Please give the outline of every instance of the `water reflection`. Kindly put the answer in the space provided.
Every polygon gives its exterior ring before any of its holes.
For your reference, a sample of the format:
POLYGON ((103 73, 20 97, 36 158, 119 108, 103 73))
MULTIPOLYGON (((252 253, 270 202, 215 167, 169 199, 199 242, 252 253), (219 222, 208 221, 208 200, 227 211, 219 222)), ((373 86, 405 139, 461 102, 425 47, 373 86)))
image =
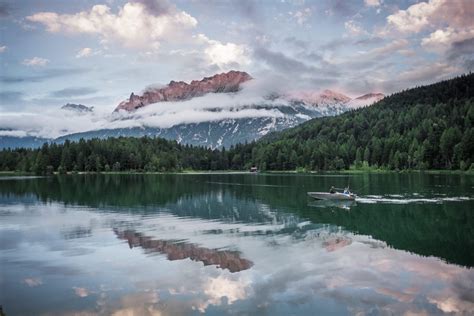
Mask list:
POLYGON ((351 244, 352 243, 352 239, 346 236, 340 237, 339 235, 338 237, 334 237, 326 240, 323 243, 324 248, 329 251, 334 251, 347 246, 351 244))
MULTIPOLYGON (((349 211, 335 207, 309 207, 303 187, 317 187, 319 179, 240 177, 234 179, 237 183, 280 185, 285 182, 299 186, 286 188, 282 191, 273 186, 230 185, 227 177, 213 181, 192 176, 183 180, 160 177, 145 179, 125 177, 124 182, 113 178, 75 179, 32 179, 0 186, 0 301, 7 315, 155 315, 218 314, 280 315, 299 314, 375 315, 382 314, 406 315, 474 314, 474 271, 472 267, 472 220, 470 201, 437 204, 352 204, 349 211), (143 189, 143 206, 140 198, 120 188, 126 184, 133 193, 143 189), (89 195, 79 192, 85 183, 96 189, 84 188, 89 195), (113 190, 122 195, 113 199, 113 190)), ((465 197, 468 193, 462 184, 453 187, 465 197)))
POLYGON ((182 260, 188 258, 194 261, 201 261, 205 266, 214 265, 221 269, 226 269, 233 273, 236 272, 248 269, 254 264, 247 259, 241 258, 239 252, 234 251, 210 249, 208 248, 200 247, 194 244, 169 240, 155 240, 150 237, 145 236, 132 230, 119 231, 118 229, 113 229, 118 238, 125 240, 128 242, 130 249, 134 247, 141 247, 147 251, 158 252, 163 254, 167 254, 167 259, 171 261, 178 260, 182 260))

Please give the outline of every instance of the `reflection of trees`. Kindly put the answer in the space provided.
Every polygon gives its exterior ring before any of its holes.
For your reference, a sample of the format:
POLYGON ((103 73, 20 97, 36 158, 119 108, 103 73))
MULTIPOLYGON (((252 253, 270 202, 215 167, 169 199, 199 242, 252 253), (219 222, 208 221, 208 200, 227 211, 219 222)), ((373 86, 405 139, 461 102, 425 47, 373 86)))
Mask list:
POLYGON ((130 248, 137 247, 141 247, 149 251, 162 253, 167 255, 168 260, 172 261, 176 260, 180 260, 188 258, 194 261, 198 261, 203 262, 205 266, 210 265, 215 265, 219 268, 228 270, 233 273, 248 269, 254 264, 250 261, 240 257, 240 253, 236 251, 218 250, 201 247, 191 243, 187 243, 164 240, 155 240, 150 237, 145 236, 132 230, 119 231, 118 229, 114 229, 115 234, 121 239, 128 241, 130 248))
POLYGON ((218 219, 234 221, 260 222, 269 220, 268 216, 260 212, 254 196, 248 191, 252 186, 243 187, 233 190, 228 186, 222 186, 210 183, 214 176, 204 175, 180 175, 166 174, 146 175, 132 174, 130 175, 92 175, 60 176, 13 181, 9 180, 0 181, 0 199, 12 196, 16 199, 22 198, 26 202, 31 202, 33 195, 43 202, 56 201, 72 205, 85 205, 91 207, 106 207, 107 211, 128 212, 133 208, 133 212, 138 213, 156 212, 158 207, 163 207, 177 216, 188 216, 206 219, 218 219))
MULTIPOLYGON (((342 227, 347 230, 385 241, 389 246, 427 256, 434 255, 450 262, 468 266, 474 266, 474 235, 474 218, 470 211, 473 207, 472 202, 465 202, 457 204, 413 204, 405 205, 383 204, 357 204, 348 211, 333 207, 317 208, 308 206, 307 191, 325 191, 332 185, 339 187, 347 185, 348 177, 275 176, 247 175, 93 175, 63 176, 13 181, 5 180, 0 181, 0 200, 11 196, 29 201, 34 194, 42 201, 59 201, 67 204, 86 205, 92 207, 107 207, 107 211, 126 212, 155 212, 159 205, 177 216, 257 223, 262 222, 285 223, 308 219, 315 223, 324 223, 342 227)), ((457 189, 455 194, 469 196, 473 181, 471 177, 410 174, 402 175, 376 175, 364 174, 350 178, 350 185, 360 194, 380 194, 397 192, 402 188, 408 192, 419 192, 433 187, 457 189)))
MULTIPOLYGON (((76 176, 60 176, 12 181, 6 180, 0 181, 0 193, 3 195, 13 194, 17 196, 26 196, 31 193, 35 193, 39 200, 44 201, 60 201, 66 204, 86 205, 91 207, 112 206, 130 207, 139 206, 162 205, 166 203, 176 201, 177 197, 183 194, 179 189, 183 184, 182 178, 178 177, 155 175, 144 176, 142 175, 78 175, 76 176)), ((198 186, 191 191, 199 190, 198 186)))
POLYGON ((464 207, 458 208, 453 203, 449 206, 444 204, 411 204, 407 205, 387 204, 358 204, 349 211, 333 208, 331 210, 314 208, 302 211, 300 215, 310 219, 314 222, 329 223, 360 234, 369 235, 376 239, 385 241, 389 246, 427 256, 434 256, 442 258, 449 262, 467 266, 474 266, 474 253, 470 250, 474 248, 474 218, 471 214, 471 208, 464 207))

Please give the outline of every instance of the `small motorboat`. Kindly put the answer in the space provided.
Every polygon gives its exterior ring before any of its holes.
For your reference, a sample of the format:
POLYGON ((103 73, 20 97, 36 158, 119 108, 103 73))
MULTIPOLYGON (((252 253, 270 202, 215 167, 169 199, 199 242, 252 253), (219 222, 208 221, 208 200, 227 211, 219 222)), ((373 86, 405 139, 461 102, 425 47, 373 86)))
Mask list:
POLYGON ((345 200, 353 201, 356 199, 357 195, 351 192, 347 189, 346 189, 342 192, 336 192, 338 191, 330 192, 307 192, 308 196, 309 196, 315 199, 322 200, 340 200, 347 201, 345 200))

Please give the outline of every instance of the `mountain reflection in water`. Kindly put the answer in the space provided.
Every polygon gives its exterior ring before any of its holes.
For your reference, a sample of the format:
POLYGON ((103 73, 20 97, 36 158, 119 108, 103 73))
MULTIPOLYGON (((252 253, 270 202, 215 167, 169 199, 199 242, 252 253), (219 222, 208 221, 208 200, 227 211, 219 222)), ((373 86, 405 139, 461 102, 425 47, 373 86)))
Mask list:
POLYGON ((208 249, 208 248, 200 247, 194 244, 167 240, 155 240, 150 237, 145 236, 137 232, 130 230, 120 231, 117 229, 113 229, 118 238, 125 240, 127 240, 130 248, 137 247, 141 247, 145 250, 167 254, 167 259, 171 261, 178 260, 182 260, 188 258, 194 261, 198 261, 203 262, 205 266, 210 265, 215 265, 219 268, 228 270, 233 273, 249 269, 253 264, 251 261, 240 257, 239 252, 235 251, 208 249))
POLYGON ((350 182, 362 196, 372 195, 371 200, 351 204, 349 209, 319 202, 315 208, 306 195, 306 191, 324 191, 331 185, 340 186, 347 185, 347 177, 288 175, 222 175, 83 175, 0 181, 0 301, 7 315, 193 315, 201 313, 212 315, 447 315, 474 315, 474 243, 474 197, 472 193, 474 178, 451 175, 388 174, 351 176, 350 182))

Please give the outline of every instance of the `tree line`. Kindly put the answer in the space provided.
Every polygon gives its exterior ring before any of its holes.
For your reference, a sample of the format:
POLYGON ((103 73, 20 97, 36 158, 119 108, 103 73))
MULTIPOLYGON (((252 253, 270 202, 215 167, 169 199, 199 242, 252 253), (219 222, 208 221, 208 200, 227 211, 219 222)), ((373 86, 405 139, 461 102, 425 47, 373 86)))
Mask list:
POLYGON ((381 168, 394 170, 413 169, 474 169, 474 74, 470 73, 453 79, 396 93, 369 107, 350 111, 338 116, 313 119, 294 128, 271 134, 256 142, 240 144, 219 150, 180 144, 175 141, 147 137, 139 138, 123 137, 117 138, 81 140, 77 142, 66 141, 62 144, 48 143, 37 149, 7 149, 0 151, 0 170, 31 172, 42 174, 56 172, 151 171, 212 170, 245 170, 255 165, 261 170, 291 170, 300 169, 308 171, 381 168))
POLYGON ((294 128, 269 135, 251 147, 254 160, 261 168, 286 170, 301 167, 311 170, 327 170, 357 168, 416 169, 463 169, 474 168, 474 74, 468 74, 449 80, 400 92, 385 98, 372 106, 348 112, 338 116, 313 119, 294 128))

